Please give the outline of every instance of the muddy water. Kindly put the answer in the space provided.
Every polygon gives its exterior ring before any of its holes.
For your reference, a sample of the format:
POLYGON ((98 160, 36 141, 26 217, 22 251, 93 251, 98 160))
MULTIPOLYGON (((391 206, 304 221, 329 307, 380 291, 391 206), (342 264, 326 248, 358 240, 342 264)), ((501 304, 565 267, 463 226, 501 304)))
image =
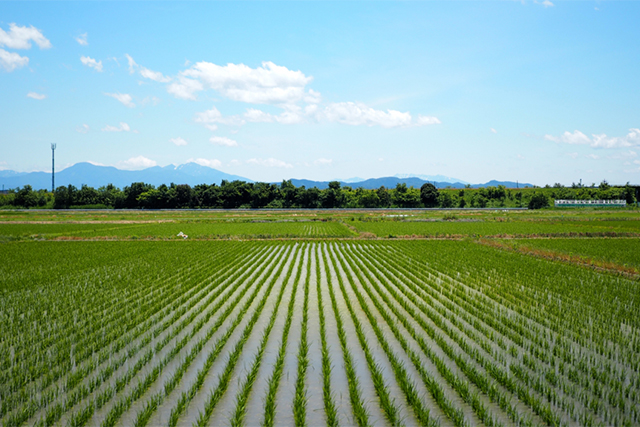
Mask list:
POLYGON ((290 426, 294 425, 293 418, 293 401, 295 394, 295 386, 298 365, 297 356, 301 330, 304 295, 304 283, 308 266, 309 249, 306 249, 294 304, 292 325, 289 334, 282 376, 279 386, 276 398, 276 403, 275 426, 290 426))
MULTIPOLYGON (((150 331, 146 331, 133 340, 117 353, 112 354, 110 358, 98 365, 82 382, 86 385, 96 377, 101 370, 110 364, 112 360, 119 359, 151 333, 150 331)), ((152 325, 150 329, 152 330, 156 328, 171 317, 174 314, 171 312, 161 318, 159 314, 155 314, 148 319, 153 321, 152 325)), ((66 382, 67 376, 65 375, 45 389, 45 391, 50 390, 54 388, 63 389, 66 382)), ((94 355, 93 357, 85 360, 78 365, 76 369, 81 369, 87 366, 91 361, 97 362, 99 355, 94 355)), ((28 423, 32 423, 44 416, 48 407, 37 412, 28 423)), ((200 298, 206 290, 202 290, 190 297, 189 301, 200 298)), ((63 393, 59 398, 50 403, 50 406, 59 402, 63 402, 67 396, 63 393)), ((173 277, 164 279, 167 283, 160 286, 172 286, 168 283, 176 278, 172 276, 173 277)), ((85 399, 75 405, 82 408, 89 400, 85 399)), ((140 352, 132 357, 133 365, 142 354, 140 352)), ((162 291, 158 290, 158 296, 162 298, 165 292, 171 292, 171 290, 166 290, 162 291)), ((159 337, 152 341, 152 346, 157 340, 163 338, 159 337)), ((133 335, 132 331, 125 335, 133 335)), ((162 334, 162 337, 166 335, 167 331, 162 334)), ((145 348, 149 348, 148 344, 145 348)), ((65 417, 69 415, 65 413, 65 417)))
MULTIPOLYGON (((261 276, 256 269, 251 276, 243 280, 231 294, 229 290, 224 293, 231 296, 191 339, 187 345, 165 366, 159 377, 144 395, 134 403, 128 411, 123 414, 120 425, 126 426, 134 423, 137 415, 144 407, 148 398, 158 393, 163 393, 165 384, 179 367, 198 341, 206 337, 207 333, 219 319, 221 315, 243 289, 253 281, 257 280, 261 276)), ((189 373, 193 373, 193 365, 197 366, 201 359, 200 366, 206 360, 207 350, 226 330, 250 295, 250 289, 241 299, 234 310, 199 353, 181 380, 182 383, 189 373)), ((166 404, 179 397, 179 393, 174 390, 169 398, 165 400, 150 421, 149 425, 166 424, 169 418, 171 407, 166 404)), ((204 313, 194 319, 194 323, 205 315, 204 313)), ((277 251, 272 254, 277 256, 277 251)))
MULTIPOLYGON (((443 331, 427 316, 418 309, 413 300, 427 302, 431 301, 431 298, 424 299, 403 286, 402 288, 406 290, 410 298, 403 296, 402 299, 409 302, 409 305, 413 307, 418 314, 418 316, 433 328, 457 354, 466 355, 466 353, 443 331)), ((421 326, 407 315, 408 318, 418 334, 423 338, 438 357, 446 363, 450 370, 461 378, 465 378, 464 374, 458 369, 454 361, 450 359, 438 345, 422 330, 421 326)), ((506 419, 505 426, 513 423, 502 410, 490 401, 485 395, 481 395, 482 400, 491 410, 494 415, 500 420, 506 419)), ((543 422, 528 408, 518 403, 518 410, 523 414, 539 423, 543 422)), ((471 364, 480 372, 489 376, 485 369, 468 356, 464 356, 468 363, 471 364)), ((495 383, 499 390, 508 396, 512 396, 512 400, 518 402, 518 399, 497 383, 495 383)), ((403 281, 409 280, 405 276, 395 271, 393 275, 403 281)), ((394 284, 388 281, 387 282, 389 286, 399 292, 401 290, 394 284)), ((394 305, 400 312, 404 312, 403 308, 395 301, 394 305)), ((393 297, 383 288, 383 292, 393 301, 393 297)), ((480 349, 483 355, 484 350, 480 349)), ((465 411, 465 416, 469 413, 465 411)))
MULTIPOLYGON (((115 386, 115 380, 123 376, 129 368, 134 366, 137 362, 150 348, 154 348, 156 344, 164 339, 167 335, 172 333, 176 326, 185 319, 193 312, 202 308, 202 301, 206 299, 214 290, 207 288, 194 295, 189 301, 193 301, 196 298, 201 300, 190 309, 190 310, 179 318, 174 324, 174 326, 168 328, 130 359, 125 362, 123 366, 116 370, 109 380, 76 406, 79 409, 85 406, 89 401, 93 399, 109 385, 115 386)), ((166 345, 154 358, 148 365, 144 368, 129 382, 129 386, 108 403, 102 408, 96 411, 93 418, 97 423, 100 422, 116 401, 122 396, 152 369, 151 365, 159 362, 166 353, 168 353, 175 343, 191 330, 192 322, 166 345)), ((223 293, 223 295, 229 292, 230 287, 228 281, 226 281, 218 285, 223 288, 227 287, 223 293)), ((65 424, 72 411, 65 414, 59 423, 65 424)), ((114 356, 115 357, 125 354, 127 350, 132 344, 131 344, 114 356)), ((171 317, 173 313, 169 313, 162 321, 165 321, 171 317)), ((255 255, 249 257, 253 259, 255 255)), ((137 342, 143 338, 138 338, 137 342)), ((196 321, 202 314, 195 319, 196 321)), ((107 361, 103 366, 106 366, 107 361)))
MULTIPOLYGON (((228 425, 228 421, 232 418, 236 408, 236 397, 246 379, 246 377, 254 361, 262 339, 264 330, 267 326, 272 314, 281 287, 285 287, 285 293, 289 283, 282 283, 287 270, 283 270, 282 275, 277 281, 274 287, 255 327, 246 343, 236 366, 232 379, 224 396, 220 401, 209 423, 210 426, 217 426, 228 425)), ((295 277, 297 269, 301 267, 303 254, 299 251, 293 263, 293 269, 291 277, 295 277)), ((279 313, 286 315, 287 306, 283 305, 281 300, 279 308, 279 313)), ((272 329, 270 336, 274 337, 272 329)))
POLYGON ((320 426, 326 424, 326 418, 324 414, 322 361, 319 317, 318 315, 317 280, 316 269, 319 267, 316 255, 317 244, 313 244, 311 260, 309 264, 311 271, 309 287, 309 297, 308 305, 309 309, 308 320, 308 331, 307 340, 309 347, 308 357, 309 363, 306 380, 307 388, 307 423, 311 426, 320 426))
MULTIPOLYGON (((377 320, 377 324, 381 327, 383 334, 392 347, 395 354, 403 364, 409 375, 414 381, 423 398, 424 405, 429 408, 433 417, 440 418, 442 426, 451 424, 446 415, 434 400, 408 355, 402 348, 378 310, 373 304, 368 294, 362 289, 362 294, 367 303, 377 320)), ((463 401, 446 379, 440 375, 435 364, 425 356, 418 344, 404 327, 390 308, 386 312, 392 319, 394 324, 406 340, 409 347, 419 357, 421 365, 436 382, 440 384, 445 395, 455 407, 462 409, 470 425, 477 425, 481 424, 470 405, 463 401)), ((370 279, 366 278, 365 283, 372 294, 380 303, 385 310, 387 306, 374 289, 370 284, 370 279)), ((352 247, 349 255, 353 255, 360 260, 368 255, 360 252, 357 248, 352 247)), ((410 322, 415 329, 420 328, 400 306, 394 305, 410 322)), ((373 281, 377 286, 383 287, 379 280, 372 276, 373 281)), ((371 268, 371 265, 364 264, 362 268, 371 268)))
MULTIPOLYGON (((263 360, 251 393, 247 402, 247 412, 244 423, 248 426, 259 426, 263 420, 264 414, 264 406, 268 390, 268 381, 272 375, 277 358, 281 343, 282 336, 294 287, 294 282, 297 271, 293 271, 291 276, 287 284, 287 290, 283 298, 279 312, 280 313, 276 319, 272 332, 263 355, 263 360)), ((300 262, 295 268, 301 268, 300 262)), ((299 287, 296 292, 301 292, 299 287)))
MULTIPOLYGON (((331 262, 329 261, 329 273, 332 280, 333 288, 339 312, 341 315, 349 349, 354 361, 354 369, 360 383, 362 397, 369 414, 369 420, 372 425, 380 426, 389 424, 380 406, 380 403, 376 393, 374 385, 366 360, 364 352, 361 347, 351 318, 338 284, 337 274, 341 274, 340 272, 336 272, 331 262)), ((329 260, 329 251, 333 249, 326 246, 323 249, 323 255, 329 260)), ((329 299, 326 304, 331 304, 329 299)), ((349 399, 348 393, 345 398, 349 399)))
MULTIPOLYGON (((406 426, 416 426, 418 423, 411 408, 407 407, 404 393, 398 384, 394 374, 393 369, 384 351, 381 347, 364 311, 363 311, 347 277, 349 275, 361 294, 365 293, 358 279, 347 263, 345 266, 347 271, 343 270, 343 266, 339 263, 339 259, 346 261, 342 253, 345 249, 345 244, 336 244, 331 247, 333 255, 336 260, 336 265, 343 279, 347 296, 357 316, 367 340, 372 355, 380 369, 384 378, 385 383, 388 387, 389 393, 399 411, 400 417, 406 426)), ((382 326, 385 320, 378 316, 378 326, 382 326)), ((403 352, 398 344, 393 350, 398 355, 398 349, 403 352)), ((386 336, 388 342, 392 343, 391 337, 386 336)))
MULTIPOLYGON (((319 285, 322 298, 325 323, 327 345, 331 362, 333 368, 331 372, 331 388, 338 415, 339 424, 349 426, 356 425, 356 421, 353 416, 351 408, 348 385, 348 380, 345 369, 344 358, 337 333, 337 323, 331 305, 331 301, 327 281, 327 275, 331 275, 331 271, 327 271, 322 260, 324 256, 324 244, 319 244, 320 248, 320 256, 316 259, 320 267, 321 273, 321 277, 319 285)), ((337 283, 335 276, 332 280, 337 283)))
MULTIPOLYGON (((255 311, 266 291, 269 281, 277 273, 278 266, 276 266, 269 279, 264 284, 242 320, 236 328, 223 348, 218 358, 213 364, 206 377, 202 388, 188 405, 185 411, 178 422, 178 426, 191 426, 197 419, 211 393, 219 385, 219 376, 223 372, 228 361, 228 355, 233 349, 241 337, 243 331, 251 317, 251 313, 255 311)), ((283 263, 286 270, 292 261, 292 251, 284 259, 280 260, 280 264, 283 263)), ((182 390, 188 390, 193 382, 183 379, 182 383, 185 385, 182 390)), ((274 292, 278 293, 279 286, 276 282, 269 298, 271 298, 274 292)), ((195 379, 197 369, 201 369, 202 365, 193 368, 193 379, 195 379)), ((228 407, 225 411, 223 406, 218 405, 218 411, 229 412, 228 407)), ((237 378, 232 378, 230 386, 237 382, 237 378)), ((207 349, 207 353, 214 347, 212 342, 211 348, 207 349)), ((201 363, 207 359, 205 355, 201 363)), ((256 323, 256 327, 261 326, 256 323)))

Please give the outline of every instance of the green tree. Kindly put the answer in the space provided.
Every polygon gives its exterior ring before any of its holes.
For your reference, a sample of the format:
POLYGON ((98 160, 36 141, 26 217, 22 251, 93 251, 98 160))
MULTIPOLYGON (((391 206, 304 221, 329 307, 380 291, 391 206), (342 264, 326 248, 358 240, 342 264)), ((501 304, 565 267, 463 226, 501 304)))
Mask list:
POLYGON ((32 189, 31 185, 25 185, 15 194, 14 203, 17 206, 21 206, 25 208, 29 208, 37 206, 38 202, 38 196, 32 189))
POLYGON ((381 203, 380 199, 376 190, 363 190, 360 194, 359 201, 359 205, 366 208, 376 208, 380 207, 381 203))
POLYGON ((420 198, 425 207, 429 208, 434 207, 438 204, 438 199, 439 193, 437 189, 432 183, 426 183, 421 186, 420 191, 420 198))
POLYGON ((450 192, 448 191, 443 191, 439 193, 438 199, 438 203, 440 207, 445 208, 450 208, 454 206, 453 198, 452 197, 450 192))
POLYGON ((528 208, 531 209, 539 209, 550 206, 549 205, 549 198, 542 192, 534 192, 532 195, 530 200, 528 204, 528 208))
POLYGON ((391 197, 387 189, 383 186, 381 186, 377 191, 376 189, 376 193, 380 201, 379 203, 379 207, 383 208, 387 208, 391 206, 391 197))
POLYGON ((341 185, 339 181, 330 181, 328 188, 322 191, 321 198, 322 208, 338 208, 343 207, 344 197, 342 193, 341 185))

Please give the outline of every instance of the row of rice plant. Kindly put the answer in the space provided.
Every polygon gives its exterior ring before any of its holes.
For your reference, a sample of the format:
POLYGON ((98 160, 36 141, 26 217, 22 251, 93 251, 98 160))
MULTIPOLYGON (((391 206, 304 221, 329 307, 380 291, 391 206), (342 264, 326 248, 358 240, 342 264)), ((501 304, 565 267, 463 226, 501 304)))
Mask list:
MULTIPOLYGON (((4 268, 8 275, 0 279, 0 320, 0 419, 3 426, 38 425, 165 426, 246 425, 312 425, 311 420, 321 419, 328 425, 456 426, 553 425, 634 425, 640 421, 640 290, 634 281, 573 266, 479 245, 470 241, 311 241, 287 242, 60 242, 61 251, 77 256, 64 265, 78 269, 42 268, 27 287, 18 285, 26 280, 18 265, 4 268), (114 255, 119 262, 103 263, 105 250, 124 251, 128 256, 114 255)), ((51 242, 14 242, 16 254, 51 250, 51 242)))

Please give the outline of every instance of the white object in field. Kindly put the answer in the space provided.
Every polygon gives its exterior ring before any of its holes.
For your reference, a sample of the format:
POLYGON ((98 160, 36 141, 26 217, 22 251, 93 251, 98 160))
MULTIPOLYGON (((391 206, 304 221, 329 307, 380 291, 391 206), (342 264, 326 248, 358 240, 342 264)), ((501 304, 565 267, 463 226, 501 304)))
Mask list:
POLYGON ((188 237, 189 236, 185 234, 181 231, 176 235, 179 237, 183 237, 183 239, 187 239, 188 237))

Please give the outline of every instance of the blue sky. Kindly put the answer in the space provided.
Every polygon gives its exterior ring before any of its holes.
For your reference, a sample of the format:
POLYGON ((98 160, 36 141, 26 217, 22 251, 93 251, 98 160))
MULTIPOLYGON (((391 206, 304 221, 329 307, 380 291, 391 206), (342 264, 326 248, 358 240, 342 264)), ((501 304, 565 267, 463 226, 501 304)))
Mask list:
POLYGON ((0 2, 0 168, 21 171, 50 170, 50 143, 57 143, 57 169, 83 161, 129 169, 195 162, 255 180, 365 178, 407 174, 444 175, 475 183, 496 179, 544 184, 582 182, 640 183, 640 2, 541 1, 373 2, 0 2))

